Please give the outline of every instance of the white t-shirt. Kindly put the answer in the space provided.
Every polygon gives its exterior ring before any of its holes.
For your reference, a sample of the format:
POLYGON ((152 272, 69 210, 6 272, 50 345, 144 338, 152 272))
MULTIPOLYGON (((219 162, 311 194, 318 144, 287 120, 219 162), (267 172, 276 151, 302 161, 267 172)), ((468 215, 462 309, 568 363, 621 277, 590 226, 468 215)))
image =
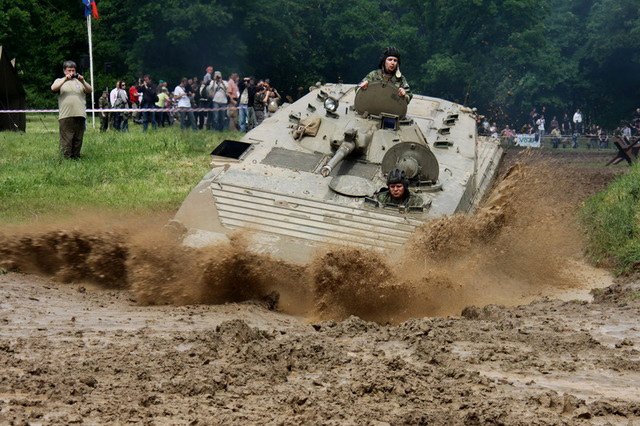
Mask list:
POLYGON ((576 112, 573 117, 573 122, 576 123, 582 123, 582 114, 580 112, 576 112))
POLYGON ((179 100, 177 106, 180 108, 190 108, 191 104, 190 100, 185 91, 179 84, 175 89, 174 92, 174 97, 179 100))
POLYGON ((221 81, 220 82, 214 81, 212 85, 213 97, 213 102, 223 104, 227 104, 227 87, 225 83, 221 81))

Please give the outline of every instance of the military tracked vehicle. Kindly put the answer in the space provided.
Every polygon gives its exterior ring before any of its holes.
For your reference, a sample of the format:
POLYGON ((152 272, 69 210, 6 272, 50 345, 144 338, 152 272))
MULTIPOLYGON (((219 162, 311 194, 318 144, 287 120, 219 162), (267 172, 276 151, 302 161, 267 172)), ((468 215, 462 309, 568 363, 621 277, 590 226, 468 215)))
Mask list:
POLYGON ((212 153, 212 168, 186 199, 174 219, 185 230, 184 245, 199 247, 224 241, 236 230, 246 230, 251 249, 293 262, 305 262, 318 247, 332 244, 365 247, 381 250, 395 250, 403 245, 415 228, 430 218, 473 210, 487 189, 496 171, 502 152, 498 142, 477 138, 474 112, 468 108, 445 100, 415 95, 409 104, 398 96, 396 86, 372 82, 366 90, 347 84, 327 84, 316 88, 294 103, 284 106, 239 140, 224 140, 212 153), (375 194, 386 187, 386 174, 397 168, 403 170, 408 178, 410 191, 421 200, 416 206, 381 205, 375 194))

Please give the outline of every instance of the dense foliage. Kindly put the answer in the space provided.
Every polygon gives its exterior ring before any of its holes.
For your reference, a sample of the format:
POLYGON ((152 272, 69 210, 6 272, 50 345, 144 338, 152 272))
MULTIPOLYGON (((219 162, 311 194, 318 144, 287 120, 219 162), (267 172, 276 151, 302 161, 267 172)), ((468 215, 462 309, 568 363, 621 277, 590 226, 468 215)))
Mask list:
MULTIPOLYGON (((269 78, 282 92, 294 95, 298 87, 306 87, 318 80, 356 82, 375 65, 382 48, 393 44, 403 51, 402 68, 416 92, 442 97, 475 106, 504 122, 519 123, 534 105, 558 114, 580 106, 589 118, 612 127, 635 108, 640 87, 640 5, 637 0, 357 0, 349 2, 334 0, 225 0, 172 0, 154 1, 98 0, 101 19, 93 22, 96 87, 112 87, 116 79, 124 77, 131 81, 143 72, 173 82, 185 75, 201 76, 207 63, 227 74, 233 71, 269 78)), ((53 106, 55 99, 47 90, 52 80, 59 75, 62 59, 70 58, 87 68, 87 35, 81 0, 0 0, 0 43, 17 58, 31 107, 53 106)))

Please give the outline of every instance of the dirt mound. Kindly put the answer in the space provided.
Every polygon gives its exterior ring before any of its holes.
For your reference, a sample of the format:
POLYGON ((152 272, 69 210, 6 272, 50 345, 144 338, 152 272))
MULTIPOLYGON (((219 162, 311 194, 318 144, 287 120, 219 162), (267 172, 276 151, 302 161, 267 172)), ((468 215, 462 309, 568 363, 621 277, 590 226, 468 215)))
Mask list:
POLYGON ((223 340, 239 342, 243 344, 271 338, 270 334, 257 328, 250 327, 245 321, 238 319, 226 321, 216 327, 216 333, 218 333, 223 340))
POLYGON ((637 302, 640 298, 640 281, 637 276, 634 281, 619 282, 606 288, 600 289, 595 289, 591 291, 595 303, 604 304, 609 304, 621 306, 626 306, 627 304, 637 302))

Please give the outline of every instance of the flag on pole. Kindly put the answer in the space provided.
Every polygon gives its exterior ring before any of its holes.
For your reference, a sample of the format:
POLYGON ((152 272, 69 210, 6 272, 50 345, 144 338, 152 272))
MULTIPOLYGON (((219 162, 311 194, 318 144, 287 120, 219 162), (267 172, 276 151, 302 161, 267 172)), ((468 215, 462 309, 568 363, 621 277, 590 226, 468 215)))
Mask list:
POLYGON ((87 17, 91 15, 94 19, 98 20, 99 19, 99 15, 97 7, 95 0, 82 0, 83 5, 84 4, 85 8, 84 12, 84 16, 87 17))
MULTIPOLYGON (((92 17, 97 20, 99 19, 99 15, 97 7, 95 0, 82 0, 84 7, 84 16, 87 22, 87 27, 89 50, 90 72, 90 85, 94 88, 94 83, 93 62, 91 26, 92 17)), ((95 109, 95 100, 94 96, 95 92, 93 89, 91 92, 91 104, 95 109)), ((92 125, 95 130, 95 111, 92 111, 92 125)))

